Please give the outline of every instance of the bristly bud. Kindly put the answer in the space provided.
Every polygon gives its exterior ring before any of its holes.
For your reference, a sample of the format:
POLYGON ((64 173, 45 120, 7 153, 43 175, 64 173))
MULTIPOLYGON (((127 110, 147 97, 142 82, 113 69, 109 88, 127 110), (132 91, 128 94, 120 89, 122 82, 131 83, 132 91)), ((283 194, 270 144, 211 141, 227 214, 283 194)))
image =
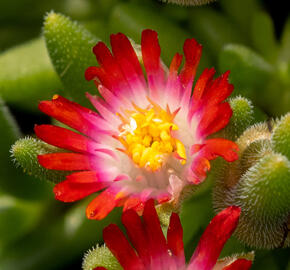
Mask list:
POLYGON ((180 5, 193 6, 197 6, 206 4, 216 1, 214 0, 161 0, 164 2, 172 3, 180 5))
POLYGON ((219 211, 230 205, 236 205, 241 207, 242 211, 238 227, 236 230, 236 236, 244 243, 250 246, 260 248, 269 248, 285 247, 290 245, 289 228, 290 207, 289 203, 290 191, 290 161, 282 154, 286 154, 287 144, 287 134, 282 133, 287 129, 287 115, 278 123, 272 122, 255 125, 246 130, 237 141, 240 149, 239 156, 239 160, 231 164, 225 164, 223 169, 217 177, 213 197, 214 208, 219 211), (274 146, 273 139, 281 136, 283 139, 283 147, 274 146), (272 126, 274 126, 274 130, 272 135, 272 126))
POLYGON ((271 140, 273 146, 273 150, 280 153, 284 155, 290 160, 290 113, 288 113, 278 122, 276 127, 274 128, 271 140))
POLYGON ((30 137, 26 137, 15 142, 11 149, 12 156, 15 160, 17 164, 23 168, 25 173, 29 174, 41 179, 48 180, 54 183, 59 183, 57 182, 63 181, 66 175, 70 174, 70 172, 59 171, 53 170, 49 170, 42 167, 39 163, 37 157, 38 155, 59 152, 64 151, 60 149, 47 144, 39 140, 30 137))
POLYGON ((108 270, 119 270, 123 269, 115 257, 111 252, 106 246, 96 246, 96 247, 88 251, 84 256, 82 265, 82 269, 85 270, 92 270, 96 268, 97 267, 104 267, 108 270))

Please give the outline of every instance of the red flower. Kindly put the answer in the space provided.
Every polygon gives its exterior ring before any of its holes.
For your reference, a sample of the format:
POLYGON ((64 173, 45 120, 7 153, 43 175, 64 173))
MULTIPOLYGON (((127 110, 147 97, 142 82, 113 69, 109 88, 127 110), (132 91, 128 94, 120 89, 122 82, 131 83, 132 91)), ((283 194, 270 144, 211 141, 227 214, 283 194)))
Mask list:
POLYGON ((178 71, 183 56, 176 53, 168 71, 161 61, 157 33, 151 30, 145 30, 142 34, 141 49, 143 62, 147 75, 147 81, 136 54, 128 38, 121 33, 111 36, 112 54, 103 42, 99 42, 93 49, 100 66, 87 68, 86 75, 87 80, 94 80, 103 99, 86 94, 99 113, 92 111, 57 95, 50 101, 43 101, 38 105, 41 111, 76 130, 78 133, 63 128, 50 125, 35 126, 35 132, 38 137, 48 143, 70 151, 38 156, 39 163, 47 169, 75 171, 54 188, 56 199, 66 202, 76 201, 93 193, 103 190, 87 207, 87 216, 91 219, 103 219, 115 206, 123 206, 124 210, 132 208, 142 210, 146 200, 153 198, 160 202, 168 201, 177 202, 181 191, 188 184, 198 184, 203 181, 210 166, 209 161, 219 156, 231 162, 238 158, 237 153, 238 148, 235 143, 221 138, 206 139, 207 136, 218 131, 227 125, 232 114, 230 106, 225 100, 232 92, 233 86, 228 83, 228 72, 213 80, 215 69, 205 69, 195 85, 193 95, 191 95, 194 78, 201 55, 202 47, 193 39, 187 39, 184 44, 185 64, 179 73, 178 71))
MULTIPOLYGON (((244 258, 237 258, 217 261, 222 248, 237 226, 240 214, 240 208, 235 206, 228 207, 213 218, 203 234, 195 251, 187 265, 185 262, 183 243, 183 233, 181 224, 178 216, 175 212, 171 216, 166 240, 161 229, 160 223, 155 209, 153 200, 149 200, 145 206, 143 214, 143 220, 132 210, 128 210, 122 214, 122 223, 124 224, 130 243, 120 229, 113 223, 104 229, 103 234, 104 241, 113 254, 117 259, 124 270, 184 270, 203 270, 218 269, 231 270, 229 269, 244 270, 248 269, 252 266, 252 261, 244 258)), ((94 270, 106 268, 98 267, 94 270)))

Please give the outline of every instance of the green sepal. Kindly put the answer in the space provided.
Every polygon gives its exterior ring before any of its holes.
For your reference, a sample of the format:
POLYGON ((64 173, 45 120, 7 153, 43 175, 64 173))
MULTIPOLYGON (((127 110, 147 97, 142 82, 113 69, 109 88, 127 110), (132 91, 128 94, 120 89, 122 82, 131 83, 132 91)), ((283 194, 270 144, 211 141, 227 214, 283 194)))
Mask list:
POLYGON ((36 111, 39 100, 48 99, 57 89, 61 89, 62 86, 55 72, 51 63, 45 47, 44 41, 41 37, 8 50, 0 55, 0 96, 8 103, 27 110, 36 111))
POLYGON ((108 270, 121 270, 123 269, 119 263, 116 258, 106 246, 95 246, 97 247, 93 248, 86 252, 83 259, 82 268, 84 270, 91 270, 96 268, 97 267, 104 267, 108 270))
POLYGON ((219 56, 219 68, 222 73, 230 69, 231 73, 229 78, 231 83, 233 83, 235 87, 235 94, 246 94, 247 97, 254 101, 258 104, 262 102, 261 95, 265 94, 264 93, 264 89, 267 85, 273 74, 273 67, 269 64, 259 55, 253 51, 249 48, 242 45, 233 44, 229 44, 224 47, 219 56))
MULTIPOLYGON (((177 52, 181 53, 183 44, 186 39, 191 37, 192 35, 175 24, 169 19, 161 16, 157 11, 146 6, 147 5, 128 3, 124 3, 116 6, 112 12, 109 20, 109 24, 111 32, 121 32, 133 39, 136 43, 140 44, 142 30, 149 28, 158 32, 158 36, 161 48, 161 56, 168 67, 173 57, 177 52)), ((199 68, 199 72, 203 71, 204 68, 210 66, 210 60, 206 52, 203 52, 199 68)))
POLYGON ((273 22, 271 18, 267 13, 263 11, 258 11, 260 12, 255 13, 253 18, 252 25, 252 33, 251 31, 253 44, 255 48, 263 57, 270 62, 275 63, 276 60, 278 55, 278 46, 276 40, 274 27, 273 22))
POLYGON ((290 162, 290 113, 288 113, 278 122, 274 129, 272 134, 271 141, 273 146, 273 150, 286 156, 290 162))
POLYGON ((15 142, 11 149, 12 156, 15 160, 17 164, 23 168, 24 172, 37 178, 50 181, 54 183, 58 183, 64 180, 66 175, 70 174, 72 172, 64 171, 50 170, 46 169, 40 165, 36 156, 40 155, 59 152, 64 152, 60 149, 45 143, 37 139, 29 137, 26 137, 15 142))
POLYGON ((52 62, 56 71, 64 86, 64 92, 65 96, 71 98, 75 101, 83 105, 88 105, 89 103, 84 94, 88 91, 94 94, 97 92, 96 86, 91 82, 86 81, 84 75, 86 69, 90 66, 96 66, 97 62, 93 53, 92 49, 99 40, 99 39, 92 34, 85 28, 64 15, 52 12, 49 12, 45 18, 43 32, 47 48, 52 62))
POLYGON ((204 47, 208 49, 214 58, 221 50, 223 46, 229 43, 240 43, 245 45, 246 41, 241 34, 235 25, 231 21, 229 18, 209 8, 194 8, 189 14, 189 27, 194 36, 204 47))

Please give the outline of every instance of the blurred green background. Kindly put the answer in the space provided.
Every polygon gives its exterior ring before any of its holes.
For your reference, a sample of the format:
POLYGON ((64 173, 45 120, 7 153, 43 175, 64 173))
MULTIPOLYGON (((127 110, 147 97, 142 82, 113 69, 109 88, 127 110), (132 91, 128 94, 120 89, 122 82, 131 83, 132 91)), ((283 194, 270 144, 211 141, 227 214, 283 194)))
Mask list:
MULTIPOLYGON (((25 0, 0 0, 0 188, 0 270, 73 269, 80 269, 83 253, 98 243, 102 243, 102 228, 112 222, 119 222, 120 210, 115 210, 104 220, 99 222, 86 220, 84 210, 88 201, 71 204, 65 204, 54 200, 51 183, 36 178, 24 173, 22 168, 17 168, 10 157, 10 146, 18 139, 28 135, 33 135, 33 125, 52 122, 49 118, 39 113, 37 107, 38 101, 51 98, 53 94, 60 93, 82 104, 86 104, 83 94, 87 91, 96 91, 93 84, 85 82, 84 71, 87 66, 96 64, 90 48, 99 40, 108 42, 110 33, 123 32, 138 43, 140 39, 142 29, 151 28, 159 32, 163 61, 168 65, 175 52, 180 52, 185 38, 195 37, 204 47, 199 73, 206 67, 214 66, 219 73, 231 69, 230 81, 236 86, 233 96, 241 95, 251 99, 255 108, 255 122, 281 116, 290 110, 290 25, 289 10, 286 1, 230 0, 220 0, 210 5, 199 7, 182 7, 149 0, 53 0, 47 1, 25 0), (66 30, 63 25, 54 25, 45 14, 51 11, 61 13, 78 22, 78 25, 69 25, 66 30), (61 71, 67 64, 72 65, 70 71, 63 75, 61 71)), ((186 254, 190 256, 201 234, 213 215, 211 200, 211 177, 205 186, 184 205, 181 215, 184 231, 186 254)), ((286 269, 290 269, 289 248, 270 251, 258 251, 253 269, 286 269)), ((232 238, 223 252, 222 256, 244 251, 251 250, 232 238)), ((33 153, 28 153, 27 159, 33 161, 33 153)))

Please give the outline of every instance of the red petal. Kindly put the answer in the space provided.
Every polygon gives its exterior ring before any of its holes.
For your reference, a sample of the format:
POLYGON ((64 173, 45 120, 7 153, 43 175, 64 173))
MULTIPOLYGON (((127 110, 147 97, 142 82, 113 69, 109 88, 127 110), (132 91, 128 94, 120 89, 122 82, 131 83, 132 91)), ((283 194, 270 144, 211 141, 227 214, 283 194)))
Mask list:
POLYGON ((100 194, 93 200, 91 201, 87 207, 86 212, 87 218, 92 219, 100 220, 104 218, 116 207, 118 200, 115 199, 116 194, 109 192, 111 191, 105 190, 100 194))
POLYGON ((92 270, 108 270, 106 268, 102 267, 97 267, 92 270))
POLYGON ((122 64, 125 61, 133 65, 134 69, 134 70, 140 78, 143 78, 143 72, 139 63, 139 61, 135 52, 129 40, 124 34, 120 33, 119 33, 115 35, 111 35, 111 41, 112 51, 114 55, 119 63, 122 70, 125 75, 126 73, 127 80, 129 75, 130 78, 130 74, 127 73, 125 69, 122 69, 122 64))
POLYGON ((88 147, 91 140, 81 135, 70 130, 64 128, 51 125, 40 125, 34 127, 34 130, 37 136, 42 140, 49 144, 65 149, 78 152, 84 152, 88 153, 89 152, 88 147))
POLYGON ((148 245, 148 237, 145 229, 143 224, 142 223, 140 218, 134 210, 128 210, 122 214, 122 222, 126 228, 127 234, 131 242, 132 243, 143 262, 145 266, 151 265, 150 264, 150 248, 148 245))
POLYGON ((170 218, 170 222, 167 233, 167 240, 168 248, 171 250, 172 254, 176 256, 179 260, 180 265, 184 265, 185 259, 184 254, 183 235, 183 231, 182 226, 180 222, 179 216, 175 213, 172 213, 172 214, 170 218))
POLYGON ((203 110, 203 115, 199 123, 198 131, 199 135, 205 137, 218 131, 225 127, 229 122, 232 115, 232 110, 229 104, 230 103, 223 103, 221 104, 205 106, 203 110))
POLYGON ((79 154, 75 153, 51 153, 53 154, 38 155, 38 160, 40 164, 41 165, 47 169, 58 170, 72 171, 75 170, 90 170, 91 168, 90 160, 88 156, 86 155, 79 154))
POLYGON ((113 224, 112 224, 108 226, 103 230, 103 237, 105 242, 107 246, 119 262, 124 269, 125 270, 140 270, 144 269, 145 270, 145 268, 126 238, 122 232, 118 227, 117 225, 113 224))
POLYGON ((66 180, 54 186, 55 199, 66 202, 72 202, 83 198, 108 186, 109 182, 103 182, 98 177, 97 173, 92 171, 87 171, 81 172, 74 173, 66 177, 66 180))
POLYGON ((214 82, 204 95, 203 98, 207 104, 217 104, 225 100, 232 92, 234 88, 233 85, 228 82, 229 71, 227 71, 214 81, 214 82))
POLYGON ((162 68, 160 60, 161 50, 158 40, 158 36, 156 32, 152 30, 147 29, 142 32, 141 43, 142 56, 147 75, 149 86, 149 87, 152 91, 152 95, 154 95, 160 90, 159 87, 164 81, 164 72, 162 68))
POLYGON ((238 224, 239 217, 241 212, 241 208, 234 206, 230 206, 215 216, 207 227, 201 238, 197 247, 190 261, 188 268, 188 270, 195 270, 197 269, 208 270, 212 269, 215 264, 224 245, 230 236, 231 236, 238 224))
POLYGON ((51 101, 41 101, 39 104, 39 109, 46 114, 71 127, 85 134, 89 133, 90 130, 92 130, 92 124, 87 120, 92 118, 90 117, 96 117, 96 121, 98 116, 90 110, 66 99, 57 95, 55 95, 51 101))
POLYGON ((222 138, 217 138, 213 139, 209 139, 205 141, 205 146, 202 148, 201 153, 204 157, 210 160, 214 159, 219 156, 223 157, 226 161, 231 162, 232 162, 238 159, 238 156, 237 151, 239 151, 239 149, 237 145, 233 142, 222 138))
POLYGON ((194 39, 187 39, 184 44, 183 49, 185 57, 185 64, 180 74, 180 80, 185 87, 188 83, 192 83, 196 72, 197 67, 199 63, 202 51, 202 46, 194 39))
POLYGON ((148 237, 148 239, 151 251, 156 268, 161 267, 163 261, 167 261, 167 259, 169 255, 167 251, 167 244, 161 228, 159 219, 154 206, 154 201, 151 199, 146 202, 144 209, 143 216, 144 223, 148 237))
POLYGON ((252 265, 252 261, 250 260, 242 259, 238 259, 229 265, 223 268, 223 270, 246 270, 250 269, 252 265))

